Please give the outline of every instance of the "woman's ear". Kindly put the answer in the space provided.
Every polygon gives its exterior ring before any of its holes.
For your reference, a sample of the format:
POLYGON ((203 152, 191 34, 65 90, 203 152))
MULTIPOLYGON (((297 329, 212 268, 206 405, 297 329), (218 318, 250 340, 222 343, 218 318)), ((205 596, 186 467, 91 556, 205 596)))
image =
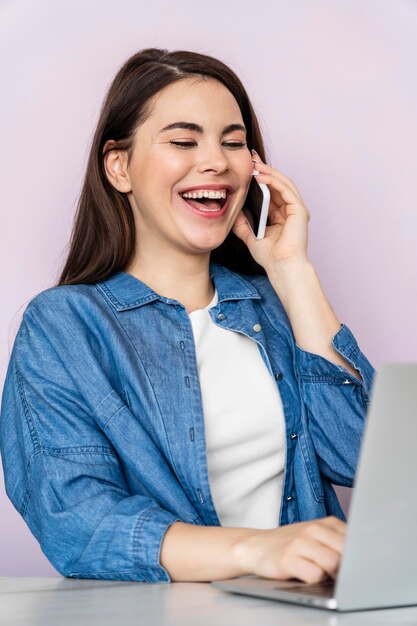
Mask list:
POLYGON ((127 150, 120 150, 111 147, 115 145, 115 141, 107 141, 103 149, 103 152, 109 151, 104 155, 104 168, 109 182, 119 191, 123 193, 127 193, 131 191, 132 188, 130 182, 130 178, 127 169, 127 150))

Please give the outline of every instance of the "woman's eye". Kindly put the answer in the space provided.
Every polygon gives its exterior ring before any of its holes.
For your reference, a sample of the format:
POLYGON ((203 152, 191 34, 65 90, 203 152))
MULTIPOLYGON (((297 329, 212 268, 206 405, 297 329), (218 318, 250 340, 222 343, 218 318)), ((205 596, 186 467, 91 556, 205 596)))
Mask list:
POLYGON ((228 147, 235 148, 240 148, 246 146, 246 143, 242 142, 229 142, 224 144, 228 146, 228 147))
POLYGON ((193 142, 186 142, 174 141, 170 141, 170 143, 179 147, 184 148, 193 147, 191 146, 197 145, 193 142))
MULTIPOLYGON (((177 146, 181 148, 189 148, 195 146, 196 144, 197 143, 193 142, 169 141, 171 142, 170 143, 177 146)), ((224 142, 225 147, 226 146, 234 149, 239 148, 246 146, 246 142, 224 142)))

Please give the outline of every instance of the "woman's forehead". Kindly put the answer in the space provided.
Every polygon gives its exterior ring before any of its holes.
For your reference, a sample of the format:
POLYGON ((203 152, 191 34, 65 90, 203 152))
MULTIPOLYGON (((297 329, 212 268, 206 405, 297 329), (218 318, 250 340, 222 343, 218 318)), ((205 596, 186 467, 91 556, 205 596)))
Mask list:
POLYGON ((160 130, 171 124, 181 120, 194 122, 201 125, 204 120, 224 120, 229 123, 235 122, 243 124, 242 117, 238 104, 233 95, 223 84, 215 79, 199 80, 186 78, 176 82, 166 87, 155 96, 151 105, 148 120, 152 126, 160 124, 160 130), (233 116, 233 120, 226 119, 231 115, 233 116))

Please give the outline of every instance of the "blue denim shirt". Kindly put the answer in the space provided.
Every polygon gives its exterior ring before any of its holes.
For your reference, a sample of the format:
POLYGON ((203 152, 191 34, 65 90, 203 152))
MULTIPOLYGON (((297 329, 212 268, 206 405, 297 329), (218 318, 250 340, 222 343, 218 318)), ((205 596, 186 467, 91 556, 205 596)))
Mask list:
MULTIPOLYGON (((14 344, 3 393, 0 427, 1 452, 8 496, 25 520, 49 560, 63 576, 150 581, 170 581, 169 575, 159 562, 161 542, 168 527, 177 520, 200 525, 220 525, 210 493, 206 455, 204 420, 192 328, 186 309, 180 302, 161 296, 129 273, 119 272, 101 283, 54 287, 40 293, 28 304, 14 344)), ((333 346, 363 377, 359 381, 344 368, 297 346, 287 315, 267 276, 245 277, 211 262, 210 272, 218 292, 218 304, 210 309, 212 322, 234 332, 242 333, 257 343, 264 363, 279 388, 286 422, 286 462, 280 516, 276 526, 331 515, 345 519, 331 483, 352 486, 374 371, 346 324, 333 337, 333 346)))

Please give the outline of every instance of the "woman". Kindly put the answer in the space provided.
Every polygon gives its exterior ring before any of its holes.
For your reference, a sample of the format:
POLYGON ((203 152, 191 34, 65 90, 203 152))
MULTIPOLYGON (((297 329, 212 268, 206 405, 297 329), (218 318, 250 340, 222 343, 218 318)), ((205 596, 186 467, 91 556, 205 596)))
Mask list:
POLYGON ((67 261, 58 285, 39 294, 28 305, 14 345, 4 389, 1 422, 1 446, 7 492, 53 565, 65 576, 149 581, 210 580, 247 574, 315 582, 337 574, 347 524, 331 484, 352 485, 374 371, 348 328, 337 320, 306 253, 309 214, 294 183, 266 162, 257 119, 241 82, 229 68, 212 57, 190 52, 149 49, 137 53, 122 66, 109 90, 94 137, 67 261), (255 176, 271 190, 271 203, 265 239, 256 240, 241 209, 254 217, 259 210, 254 199, 255 176))

